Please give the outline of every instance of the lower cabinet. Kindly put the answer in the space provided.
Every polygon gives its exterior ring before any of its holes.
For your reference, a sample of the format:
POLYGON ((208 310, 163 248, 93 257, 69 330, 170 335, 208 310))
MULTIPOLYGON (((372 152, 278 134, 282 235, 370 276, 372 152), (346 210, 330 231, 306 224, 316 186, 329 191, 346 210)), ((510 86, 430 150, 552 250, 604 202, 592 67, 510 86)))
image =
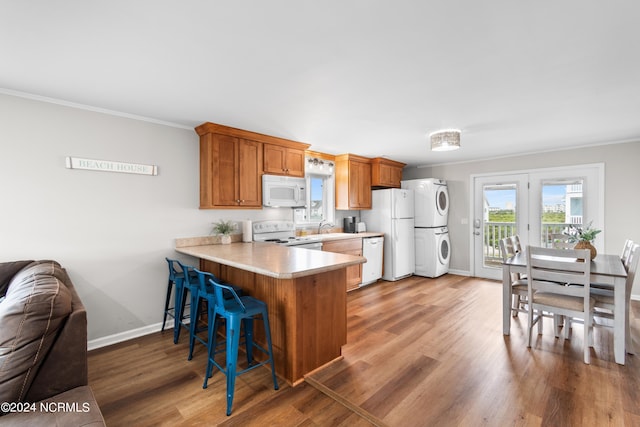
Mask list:
MULTIPOLYGON (((340 240, 324 241, 322 249, 324 251, 339 253, 358 256, 362 256, 362 238, 355 238, 351 239, 344 239, 340 240)), ((347 267, 347 291, 357 289, 362 281, 362 264, 347 267)))

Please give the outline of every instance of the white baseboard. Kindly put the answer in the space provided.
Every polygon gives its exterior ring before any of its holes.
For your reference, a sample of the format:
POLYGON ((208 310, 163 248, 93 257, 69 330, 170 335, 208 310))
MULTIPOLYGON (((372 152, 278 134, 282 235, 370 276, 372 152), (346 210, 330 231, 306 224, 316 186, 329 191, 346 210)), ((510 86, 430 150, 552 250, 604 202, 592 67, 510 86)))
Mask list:
POLYGON ((471 276, 470 272, 461 270, 450 269, 448 272, 448 273, 456 275, 465 276, 471 276))
MULTIPOLYGON (((119 333, 99 338, 93 340, 89 340, 87 346, 89 351, 103 347, 115 344, 157 332, 161 330, 161 322, 155 324, 119 333)), ((165 330, 173 331, 173 321, 172 319, 165 324, 165 330)))

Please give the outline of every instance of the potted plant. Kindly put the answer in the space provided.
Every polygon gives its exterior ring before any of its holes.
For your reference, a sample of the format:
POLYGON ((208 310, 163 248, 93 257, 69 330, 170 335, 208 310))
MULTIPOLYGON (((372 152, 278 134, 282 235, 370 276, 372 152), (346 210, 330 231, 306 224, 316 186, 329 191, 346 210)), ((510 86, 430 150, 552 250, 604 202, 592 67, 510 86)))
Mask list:
POLYGON ((212 231, 215 234, 221 236, 221 244, 227 244, 231 243, 231 238, 230 234, 238 228, 236 223, 230 220, 225 221, 221 219, 218 222, 214 223, 212 231))
POLYGON ((570 225, 568 230, 564 232, 568 237, 569 242, 576 243, 574 249, 589 249, 591 253, 591 259, 595 258, 597 254, 596 248, 594 247, 592 243, 595 239, 596 235, 602 231, 598 229, 592 228, 592 222, 588 222, 590 223, 583 227, 576 226, 572 224, 570 225))

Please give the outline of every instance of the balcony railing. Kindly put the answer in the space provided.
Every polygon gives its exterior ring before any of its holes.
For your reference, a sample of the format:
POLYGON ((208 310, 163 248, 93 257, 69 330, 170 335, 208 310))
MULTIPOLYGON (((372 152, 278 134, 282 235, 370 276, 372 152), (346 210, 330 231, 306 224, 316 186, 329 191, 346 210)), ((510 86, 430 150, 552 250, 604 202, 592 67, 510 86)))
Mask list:
MULTIPOLYGON (((493 267, 500 268, 502 261, 499 246, 499 241, 504 238, 517 234, 516 224, 511 222, 485 222, 483 241, 483 253, 484 265, 487 267, 493 267)), ((546 247, 553 247, 553 234, 561 234, 569 227, 570 223, 543 223, 541 229, 541 234, 540 238, 541 246, 546 247)), ((582 225, 574 223, 572 225, 582 225)))

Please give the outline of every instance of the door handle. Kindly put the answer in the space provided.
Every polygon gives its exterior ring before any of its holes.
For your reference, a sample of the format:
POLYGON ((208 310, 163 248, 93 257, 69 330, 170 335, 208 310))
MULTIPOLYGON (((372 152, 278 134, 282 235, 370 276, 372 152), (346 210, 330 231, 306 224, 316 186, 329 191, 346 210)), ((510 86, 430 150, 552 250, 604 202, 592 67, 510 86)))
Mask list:
POLYGON ((478 235, 479 237, 480 233, 479 231, 474 231, 473 235, 474 233, 474 235, 478 235))

